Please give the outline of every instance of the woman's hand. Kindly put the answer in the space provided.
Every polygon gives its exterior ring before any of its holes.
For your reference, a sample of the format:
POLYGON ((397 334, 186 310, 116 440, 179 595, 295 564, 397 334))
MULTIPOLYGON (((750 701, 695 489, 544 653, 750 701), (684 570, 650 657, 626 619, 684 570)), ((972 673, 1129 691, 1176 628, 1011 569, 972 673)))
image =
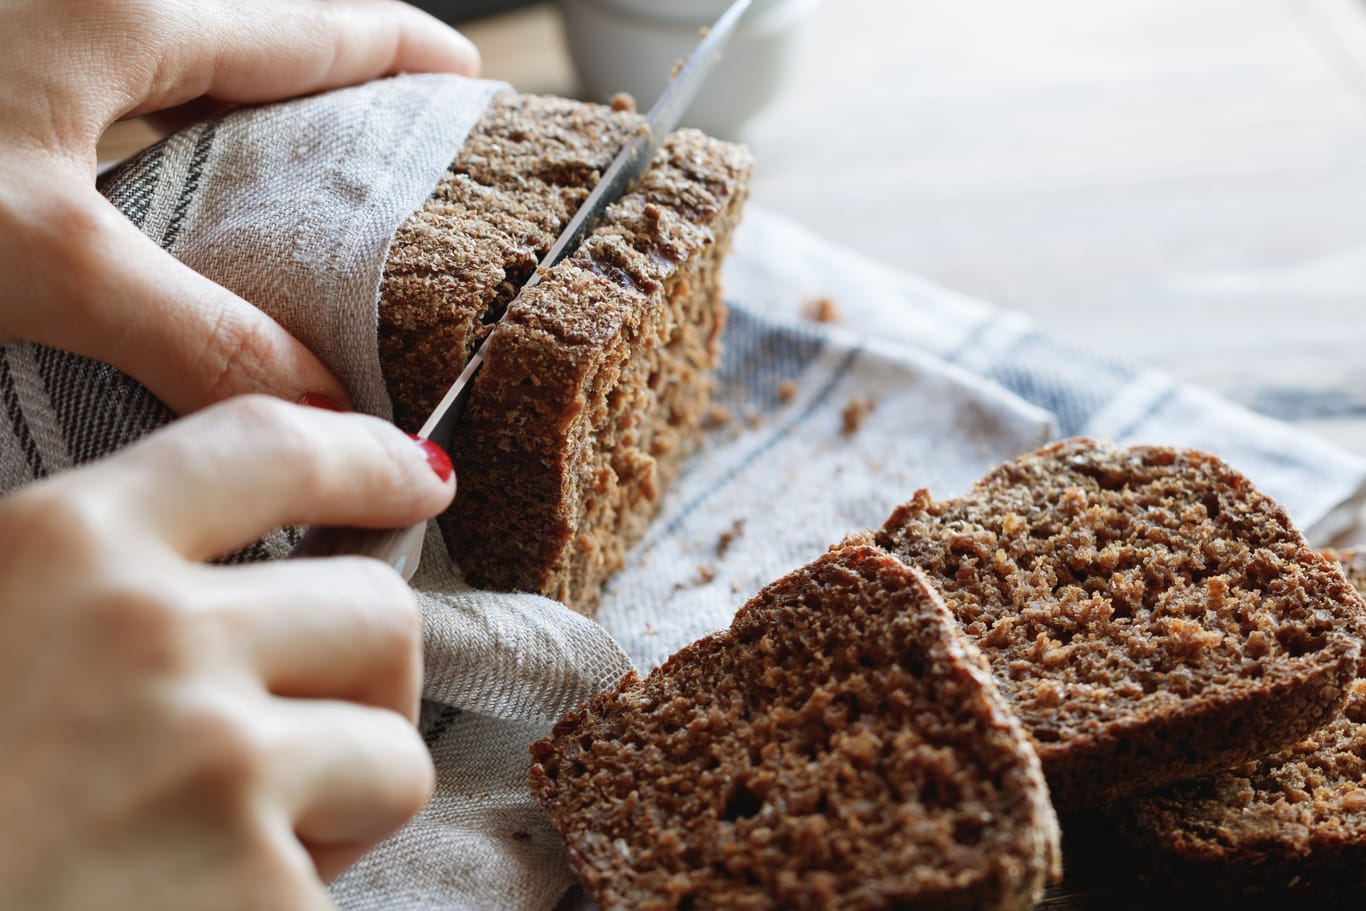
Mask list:
POLYGON ((261 102, 302 95, 403 71, 445 71, 474 74, 479 57, 467 40, 436 20, 396 0, 6 0, 0 34, 0 269, 6 288, 0 299, 0 341, 37 341, 111 363, 138 379, 179 414, 237 394, 262 391, 294 400, 307 391, 347 404, 346 392, 325 367, 293 337, 249 303, 180 264, 132 226, 93 187, 96 140, 115 119, 209 101, 230 104, 261 102))
POLYGON ((419 621, 413 596, 399 576, 380 562, 357 558, 231 566, 203 564, 284 523, 400 526, 431 517, 448 504, 455 490, 448 459, 378 419, 303 408, 258 395, 215 407, 162 430, 114 457, 33 485, 0 504, 0 908, 305 909, 332 907, 318 877, 330 878, 418 810, 433 784, 431 762, 413 726, 421 685, 419 621))

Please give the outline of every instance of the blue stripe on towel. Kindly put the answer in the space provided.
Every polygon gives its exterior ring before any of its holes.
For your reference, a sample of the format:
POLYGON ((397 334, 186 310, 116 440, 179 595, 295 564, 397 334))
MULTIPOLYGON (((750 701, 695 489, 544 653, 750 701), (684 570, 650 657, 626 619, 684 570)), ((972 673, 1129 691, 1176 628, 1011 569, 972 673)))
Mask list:
POLYGON ((820 333, 808 328, 771 322, 732 302, 723 339, 722 362, 716 373, 717 382, 715 400, 718 404, 738 412, 768 413, 777 409, 781 403, 779 391, 783 384, 800 376, 827 346, 827 339, 820 333))
POLYGON ((1083 432, 1090 419, 1125 385, 1138 375, 1134 369, 1091 354, 1077 347, 1061 344, 1039 332, 1031 332, 1022 336, 1003 358, 986 371, 986 376, 1027 401, 1056 415, 1061 436, 1075 436, 1083 432))

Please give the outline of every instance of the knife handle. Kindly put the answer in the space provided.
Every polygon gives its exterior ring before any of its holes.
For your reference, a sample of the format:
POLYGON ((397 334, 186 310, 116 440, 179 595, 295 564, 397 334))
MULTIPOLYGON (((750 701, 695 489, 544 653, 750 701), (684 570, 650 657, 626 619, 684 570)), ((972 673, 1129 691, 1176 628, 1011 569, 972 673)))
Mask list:
POLYGON ((420 560, 426 526, 424 522, 399 529, 369 529, 338 527, 312 527, 307 530, 299 543, 289 554, 289 558, 310 558, 349 555, 364 556, 381 560, 394 568, 406 580, 411 580, 420 560))

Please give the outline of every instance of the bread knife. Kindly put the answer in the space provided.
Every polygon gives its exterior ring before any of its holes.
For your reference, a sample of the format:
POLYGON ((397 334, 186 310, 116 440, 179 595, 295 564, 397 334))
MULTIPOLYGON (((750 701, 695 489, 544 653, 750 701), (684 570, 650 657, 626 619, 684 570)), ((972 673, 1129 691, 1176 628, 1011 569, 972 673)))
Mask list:
MULTIPOLYGON (((736 0, 709 29, 704 29, 701 41, 670 81, 630 141, 622 148, 518 293, 517 298, 538 285, 544 273, 570 255, 596 225, 609 206, 623 196, 646 169, 666 137, 675 128, 715 66, 753 0, 736 0)), ((355 555, 373 557, 391 565, 406 579, 411 579, 419 564, 426 526, 425 522, 404 528, 385 529, 310 527, 289 556, 295 558, 355 555)), ((483 359, 482 342, 416 435, 449 450, 483 359)))

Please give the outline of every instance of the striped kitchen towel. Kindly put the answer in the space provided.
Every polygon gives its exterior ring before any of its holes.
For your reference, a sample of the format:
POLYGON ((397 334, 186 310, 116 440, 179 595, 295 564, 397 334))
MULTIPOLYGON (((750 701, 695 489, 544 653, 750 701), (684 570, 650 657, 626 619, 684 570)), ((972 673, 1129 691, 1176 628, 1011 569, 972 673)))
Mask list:
MULTIPOLYGON (((808 561, 848 533, 876 523, 921 486, 942 497, 960 492, 992 466, 1059 436, 1086 432, 1132 442, 1202 446, 1223 456, 1280 499, 1303 525, 1326 535, 1360 504, 1366 473, 1362 460, 1200 392, 1051 339, 1021 318, 872 264, 752 208, 726 271, 731 314, 717 392, 727 414, 675 482, 648 534, 606 590, 596 624, 540 597, 472 591, 453 573, 438 533, 431 532, 415 583, 424 611, 427 669, 423 728, 438 768, 437 792, 415 821, 369 854, 333 886, 340 907, 358 909, 553 909, 573 881, 557 841, 526 786, 527 748, 561 714, 634 666, 646 670, 689 641, 727 624, 736 606, 765 583, 808 561), (845 321, 830 327, 801 319, 801 307, 819 294, 834 294, 845 321)), ((374 338, 377 292, 390 237, 429 192, 498 84, 435 76, 411 76, 234 114, 180 133, 107 176, 102 189, 142 230, 187 263, 259 305, 316 350, 347 383, 361 408, 388 415, 374 338)), ((0 349, 0 483, 7 490, 114 450, 171 418, 157 401, 112 368, 31 344, 0 349)), ((291 534, 280 531, 243 557, 275 557, 290 547, 291 534)))

